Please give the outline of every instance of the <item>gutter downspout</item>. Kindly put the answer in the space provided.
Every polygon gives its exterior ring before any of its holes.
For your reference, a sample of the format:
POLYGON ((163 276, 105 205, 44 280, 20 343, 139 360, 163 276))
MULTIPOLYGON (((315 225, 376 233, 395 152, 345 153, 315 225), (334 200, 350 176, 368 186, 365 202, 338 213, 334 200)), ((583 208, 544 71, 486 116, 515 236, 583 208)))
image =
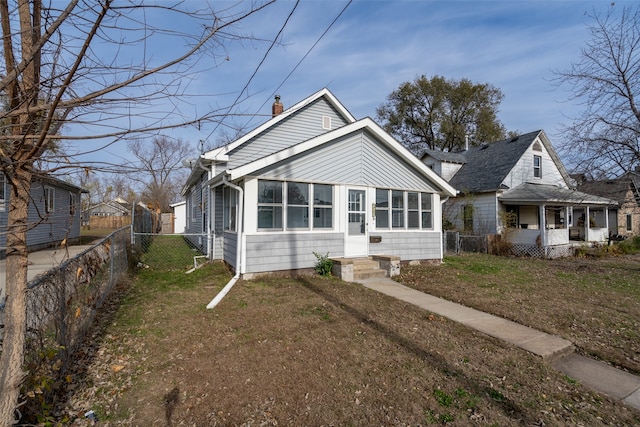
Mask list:
POLYGON ((440 256, 441 261, 443 260, 445 251, 444 248, 444 244, 445 234, 443 221, 444 215, 444 204, 448 201, 450 197, 448 196, 443 196, 445 197, 441 197, 440 202, 441 207, 440 212, 441 223, 440 225, 441 235, 440 256))
POLYGON ((206 307, 208 309, 212 309, 222 300, 235 284, 240 277, 241 271, 242 237, 243 215, 243 192, 242 188, 228 181, 226 174, 223 178, 223 184, 228 186, 238 192, 238 201, 237 240, 236 263, 235 274, 225 286, 206 307))

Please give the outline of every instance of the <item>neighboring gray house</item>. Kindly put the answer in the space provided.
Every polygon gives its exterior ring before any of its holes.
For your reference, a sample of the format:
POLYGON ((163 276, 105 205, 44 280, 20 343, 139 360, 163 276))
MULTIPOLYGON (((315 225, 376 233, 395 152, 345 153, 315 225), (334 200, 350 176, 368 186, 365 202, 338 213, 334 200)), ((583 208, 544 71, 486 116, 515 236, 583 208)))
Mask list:
POLYGON ((473 147, 463 152, 451 153, 429 150, 424 153, 422 161, 445 178, 450 184, 462 193, 445 204, 444 213, 448 225, 470 234, 501 234, 512 243, 516 253, 543 256, 557 256, 569 254, 570 240, 594 242, 605 242, 608 237, 608 208, 617 205, 613 200, 576 191, 575 182, 571 179, 544 131, 540 130, 497 142, 473 147))
POLYGON ((110 201, 97 203, 90 206, 85 210, 82 213, 83 220, 87 220, 93 216, 100 217, 123 216, 131 216, 130 206, 132 205, 123 199, 117 198, 110 201))
MULTIPOLYGON (((51 177, 34 177, 31 188, 31 201, 29 205, 29 222, 32 226, 27 233, 27 243, 29 250, 35 250, 53 246, 66 239, 69 244, 79 241, 80 237, 81 194, 88 192, 79 187, 51 177)), ((0 173, 0 256, 5 257, 7 221, 10 194, 4 175, 0 173)))
POLYGON ((192 163, 192 172, 183 191, 186 201, 187 221, 185 233, 204 233, 199 237, 190 237, 211 259, 222 259, 246 278, 262 272, 287 271, 312 268, 316 262, 315 252, 335 258, 350 258, 383 255, 399 257, 402 261, 421 260, 442 261, 441 203, 455 194, 455 189, 403 147, 370 118, 356 120, 329 90, 323 89, 284 111, 277 96, 270 120, 232 143, 205 153, 192 163))

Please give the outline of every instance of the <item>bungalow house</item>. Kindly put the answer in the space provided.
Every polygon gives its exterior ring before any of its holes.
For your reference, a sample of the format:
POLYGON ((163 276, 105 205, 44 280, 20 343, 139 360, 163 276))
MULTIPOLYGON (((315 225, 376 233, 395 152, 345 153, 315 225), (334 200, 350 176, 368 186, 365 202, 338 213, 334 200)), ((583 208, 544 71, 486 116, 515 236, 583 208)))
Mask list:
POLYGON ((435 170, 462 193, 459 197, 449 200, 443 208, 446 224, 468 234, 500 234, 511 243, 514 253, 548 257, 569 255, 571 250, 570 240, 590 242, 605 242, 608 238, 608 208, 616 205, 614 200, 576 191, 575 182, 571 179, 544 131, 540 130, 501 141, 468 148, 465 152, 449 153, 432 150, 427 150, 422 157, 424 164, 435 170))
POLYGON ((576 178, 578 182, 578 189, 583 192, 613 199, 618 203, 619 206, 609 209, 609 231, 611 235, 618 236, 628 237, 640 235, 640 170, 628 172, 614 179, 604 180, 586 180, 581 176, 576 178))
MULTIPOLYGON (((80 203, 81 194, 88 191, 69 183, 47 176, 39 176, 33 178, 31 189, 31 200, 28 215, 29 222, 32 226, 27 233, 27 243, 29 250, 35 250, 53 246, 66 239, 69 244, 80 240, 80 203)), ((4 175, 0 172, 0 255, 3 259, 6 254, 6 235, 10 192, 4 175)))
POLYGON ((277 96, 272 108, 272 118, 252 131, 228 145, 206 152, 191 162, 192 172, 183 190, 187 210, 186 233, 212 259, 222 259, 246 279, 261 273, 312 269, 317 260, 313 252, 339 259, 386 255, 400 261, 426 260, 440 262, 442 258, 441 203, 456 193, 455 189, 403 147, 370 118, 356 120, 328 89, 323 89, 285 110, 277 96))

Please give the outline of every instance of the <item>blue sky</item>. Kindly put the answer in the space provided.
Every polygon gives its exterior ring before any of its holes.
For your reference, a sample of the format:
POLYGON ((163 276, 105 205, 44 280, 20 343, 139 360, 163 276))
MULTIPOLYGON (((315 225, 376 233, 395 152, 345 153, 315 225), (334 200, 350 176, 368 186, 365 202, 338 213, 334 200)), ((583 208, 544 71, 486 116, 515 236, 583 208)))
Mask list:
MULTIPOLYGON (((555 87, 551 80, 555 69, 565 70, 579 58, 580 49, 589 37, 587 24, 593 21, 586 15, 595 11, 605 13, 612 1, 388 1, 354 0, 322 39, 321 37, 348 2, 340 0, 303 1, 293 14, 282 35, 281 44, 274 47, 241 98, 242 102, 231 110, 225 125, 242 127, 247 131, 268 119, 274 93, 279 94, 286 108, 324 87, 328 87, 356 118, 375 117, 375 110, 402 82, 410 81, 423 74, 429 77, 438 75, 453 79, 467 78, 476 83, 489 83, 501 89, 505 96, 498 117, 509 130, 523 132, 544 129, 557 147, 562 142, 558 133, 559 127, 577 113, 577 106, 566 101, 569 93, 555 87), (293 70, 306 54, 299 68, 293 70)), ((189 92, 203 94, 189 102, 195 114, 230 105, 236 99, 265 54, 268 43, 227 44, 225 51, 228 58, 189 84, 189 92)), ((240 31, 265 40, 273 39, 296 3, 282 0, 245 22, 240 31)), ((219 140, 219 133, 225 126, 205 124, 199 127, 180 128, 166 133, 192 142, 195 155, 198 140, 206 140, 210 147, 219 140)), ((122 145, 113 145, 102 153, 127 158, 122 145)), ((633 3, 616 1, 616 8, 633 3)))

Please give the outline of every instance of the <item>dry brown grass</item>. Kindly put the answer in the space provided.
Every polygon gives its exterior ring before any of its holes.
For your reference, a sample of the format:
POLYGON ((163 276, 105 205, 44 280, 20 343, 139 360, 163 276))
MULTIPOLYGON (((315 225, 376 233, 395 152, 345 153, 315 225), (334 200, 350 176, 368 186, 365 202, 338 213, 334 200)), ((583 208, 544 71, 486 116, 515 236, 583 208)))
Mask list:
MULTIPOLYGON (((640 424, 640 413, 592 391, 552 369, 535 356, 430 313, 356 285, 317 277, 293 279, 268 278, 249 282, 239 281, 218 307, 208 312, 204 306, 230 277, 220 264, 212 264, 187 276, 178 271, 144 270, 129 290, 114 318, 83 355, 91 361, 67 409, 79 425, 87 424, 81 414, 95 408, 102 425, 198 425, 281 425, 355 425, 635 425, 640 424)), ((637 258, 630 264, 584 264, 580 261, 543 261, 467 256, 454 259, 439 267, 406 267, 401 279, 408 284, 563 335, 598 348, 605 330, 618 330, 623 335, 622 324, 638 331, 637 258), (613 320, 611 306, 624 307, 628 314, 613 320), (614 277, 620 291, 612 293, 603 285, 614 277), (628 294, 618 276, 627 277, 635 291, 628 294)), ((614 343, 625 348, 616 354, 634 357, 627 347, 638 343, 615 339, 614 343)))

